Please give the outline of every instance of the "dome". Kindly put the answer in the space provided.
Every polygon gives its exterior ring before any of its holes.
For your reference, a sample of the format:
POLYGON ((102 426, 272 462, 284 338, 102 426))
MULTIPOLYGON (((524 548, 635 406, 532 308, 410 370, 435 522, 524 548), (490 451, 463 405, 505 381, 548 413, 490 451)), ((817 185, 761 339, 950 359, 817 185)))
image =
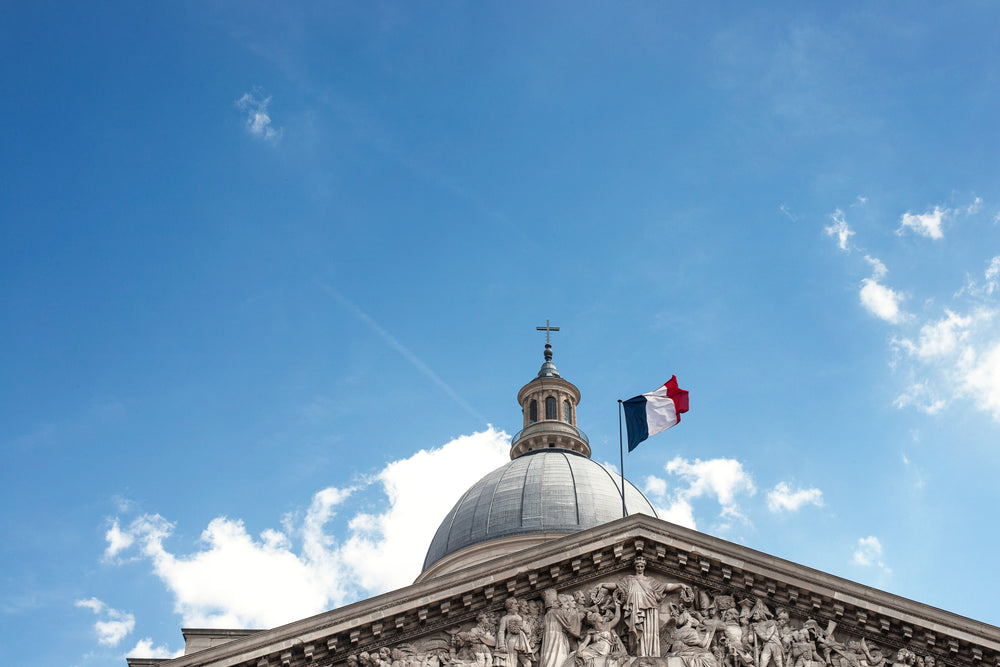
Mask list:
MULTIPOLYGON (((467 547, 502 538, 533 535, 541 541, 545 534, 566 534, 581 531, 620 518, 622 514, 620 478, 586 456, 573 451, 561 449, 539 449, 521 455, 485 476, 470 488, 447 515, 435 534, 425 558, 423 571, 440 560, 467 547)), ((626 483, 626 497, 629 514, 641 513, 656 516, 655 510, 642 493, 631 484, 626 483)), ((494 557, 510 551, 499 544, 493 544, 488 557, 494 557)), ((513 548, 523 548, 524 542, 513 548)))

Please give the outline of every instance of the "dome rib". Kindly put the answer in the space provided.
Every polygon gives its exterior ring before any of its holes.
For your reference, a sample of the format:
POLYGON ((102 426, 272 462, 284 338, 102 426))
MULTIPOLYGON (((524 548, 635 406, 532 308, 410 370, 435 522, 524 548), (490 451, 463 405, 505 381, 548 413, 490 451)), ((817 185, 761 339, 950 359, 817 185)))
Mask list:
POLYGON ((527 481, 528 473, 531 468, 532 461, 529 461, 523 473, 524 482, 521 487, 520 502, 521 511, 519 514, 518 521, 519 527, 524 528, 524 519, 525 497, 526 491, 528 487, 527 481))
POLYGON ((446 517, 445 522, 449 523, 448 534, 450 535, 454 527, 454 523, 457 516, 459 508, 464 504, 469 495, 475 487, 475 485, 466 490, 462 497, 446 517))
POLYGON ((581 522, 580 513, 580 490, 577 485, 573 467, 567 455, 563 453, 563 457, 569 471, 573 486, 574 492, 574 499, 576 518, 577 525, 581 522))

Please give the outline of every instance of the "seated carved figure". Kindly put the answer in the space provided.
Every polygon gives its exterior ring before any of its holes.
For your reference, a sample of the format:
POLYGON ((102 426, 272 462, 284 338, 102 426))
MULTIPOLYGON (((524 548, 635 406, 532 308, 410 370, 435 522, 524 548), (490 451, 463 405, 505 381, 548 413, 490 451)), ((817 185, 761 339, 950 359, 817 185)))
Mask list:
POLYGON ((619 622, 621 618, 621 607, 616 605, 614 613, 610 618, 604 618, 596 609, 586 612, 586 618, 589 628, 574 656, 573 662, 580 667, 615 667, 619 658, 627 657, 625 648, 617 634, 613 629, 619 622))
POLYGON ((685 610, 681 610, 676 619, 676 626, 671 635, 670 651, 667 658, 680 658, 685 667, 720 667, 718 662, 710 647, 715 634, 715 628, 706 629, 695 615, 685 610))

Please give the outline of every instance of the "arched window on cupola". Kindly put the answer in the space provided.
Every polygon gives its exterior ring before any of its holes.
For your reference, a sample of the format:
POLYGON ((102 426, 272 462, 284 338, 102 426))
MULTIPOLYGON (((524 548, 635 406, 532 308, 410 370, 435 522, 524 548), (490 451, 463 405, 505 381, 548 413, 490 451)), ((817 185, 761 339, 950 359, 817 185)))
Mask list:
POLYGON ((538 410, 537 401, 531 399, 529 406, 529 424, 532 424, 536 422, 538 418, 538 410))
POLYGON ((563 400, 563 418, 566 423, 571 424, 572 420, 571 406, 569 401, 563 400))
POLYGON ((558 420, 557 411, 557 403, 555 398, 551 396, 545 398, 545 420, 558 420))

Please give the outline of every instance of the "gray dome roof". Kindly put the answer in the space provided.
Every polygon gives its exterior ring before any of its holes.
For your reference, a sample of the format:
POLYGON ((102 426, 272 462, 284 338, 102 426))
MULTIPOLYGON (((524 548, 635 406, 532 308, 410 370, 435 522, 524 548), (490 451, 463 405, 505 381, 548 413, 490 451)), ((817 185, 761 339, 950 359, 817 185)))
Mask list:
MULTIPOLYGON (((573 533, 621 518, 620 478, 589 458, 568 450, 544 449, 524 454, 485 476, 469 489, 444 519, 433 538, 424 561, 424 570, 442 558, 468 546, 504 537, 534 533, 573 533)), ((629 514, 641 513, 656 516, 655 510, 639 490, 628 482, 625 489, 629 514)))

